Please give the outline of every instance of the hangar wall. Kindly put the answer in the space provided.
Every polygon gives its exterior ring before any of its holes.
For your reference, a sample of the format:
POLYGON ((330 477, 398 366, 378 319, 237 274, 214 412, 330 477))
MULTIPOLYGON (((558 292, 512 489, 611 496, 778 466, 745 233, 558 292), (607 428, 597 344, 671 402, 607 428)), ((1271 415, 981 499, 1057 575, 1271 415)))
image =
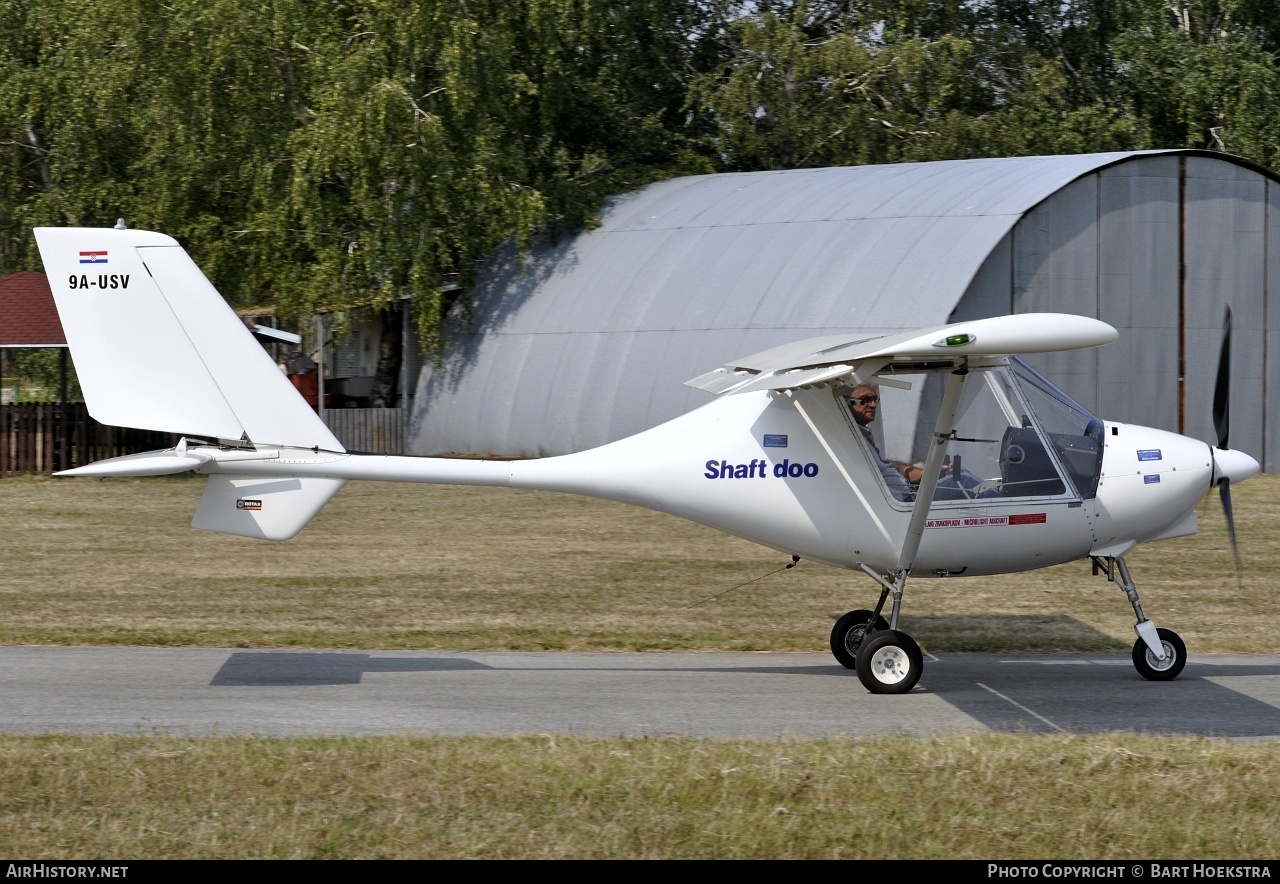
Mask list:
POLYGON ((1081 177, 1028 211, 992 251, 954 312, 956 320, 1012 312, 1057 311, 1096 316, 1121 330, 1119 342, 1096 350, 1038 356, 1032 361, 1081 402, 1107 417, 1178 431, 1211 442, 1217 438, 1213 420, 1214 391, 1228 305, 1232 312, 1230 444, 1258 457, 1268 471, 1280 470, 1280 407, 1268 409, 1266 390, 1277 388, 1277 318, 1268 307, 1277 251, 1276 211, 1280 204, 1276 182, 1260 170, 1222 158, 1191 154, 1138 156, 1081 177))

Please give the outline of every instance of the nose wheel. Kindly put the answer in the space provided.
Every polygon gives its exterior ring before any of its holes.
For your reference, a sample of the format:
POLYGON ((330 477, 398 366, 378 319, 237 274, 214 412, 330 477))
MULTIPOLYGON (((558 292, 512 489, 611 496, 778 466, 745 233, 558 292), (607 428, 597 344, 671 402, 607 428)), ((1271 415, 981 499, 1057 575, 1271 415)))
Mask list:
POLYGON ((1154 681, 1167 681, 1175 679, 1186 665, 1186 646, 1176 632, 1161 627, 1156 632, 1164 652, 1164 659, 1158 658, 1144 640, 1140 638, 1133 647, 1132 656, 1134 666, 1142 677, 1154 681))

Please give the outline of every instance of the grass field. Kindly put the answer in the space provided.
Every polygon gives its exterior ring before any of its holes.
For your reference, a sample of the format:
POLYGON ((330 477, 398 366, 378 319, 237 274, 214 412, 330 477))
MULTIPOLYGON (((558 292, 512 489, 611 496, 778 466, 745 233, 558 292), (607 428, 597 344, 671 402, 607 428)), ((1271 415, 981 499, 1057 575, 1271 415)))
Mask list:
POLYGON ((7 856, 54 858, 625 858, 1218 859, 1273 859, 1280 854, 1280 754, 1275 743, 1222 744, 1203 739, 1112 736, 1029 738, 995 734, 943 740, 810 740, 726 741, 667 738, 608 740, 543 735, 524 738, 368 738, 284 739, 54 736, 0 739, 0 850, 7 856))
MULTIPOLYGON (((1092 737, 987 735, 940 740, 599 740, 548 735, 524 738, 178 738, 170 736, 0 736, 0 855, 57 858, 214 857, 1264 859, 1280 856, 1280 744, 1121 734, 1092 737)), ((784 571, 787 557, 680 520, 607 502, 510 490, 351 484, 292 543, 270 544, 190 530, 200 479, 106 480, 11 479, 0 482, 0 643, 480 649, 824 651, 833 616, 874 601, 874 585, 863 576, 809 563, 784 571)), ((1148 615, 1182 634, 1192 653, 1280 651, 1280 607, 1274 591, 1280 477, 1261 476, 1234 490, 1244 570, 1238 581, 1215 496, 1200 506, 1201 534, 1141 549, 1129 559, 1148 615)), ((1129 650, 1133 615, 1121 591, 1078 563, 1025 574, 909 583, 903 625, 927 650, 1129 650)))
MULTIPOLYGON (((607 501, 508 489, 350 483, 293 542, 278 544, 195 531, 188 526, 204 480, 197 478, 92 481, 44 479, 0 481, 0 605, 0 643, 479 649, 823 651, 834 616, 852 608, 872 606, 878 587, 862 574, 807 562, 783 571, 789 557, 683 520, 607 501)), ((1260 476, 1234 489, 1243 573, 1238 583, 1216 494, 1200 504, 1201 533, 1139 549, 1129 558, 1147 615, 1180 633, 1193 653, 1280 651, 1280 609, 1274 591, 1280 476, 1260 476)), ((1122 592, 1081 562, 1016 575, 912 581, 905 595, 903 627, 928 650, 1128 650, 1134 641, 1133 613, 1122 592)))

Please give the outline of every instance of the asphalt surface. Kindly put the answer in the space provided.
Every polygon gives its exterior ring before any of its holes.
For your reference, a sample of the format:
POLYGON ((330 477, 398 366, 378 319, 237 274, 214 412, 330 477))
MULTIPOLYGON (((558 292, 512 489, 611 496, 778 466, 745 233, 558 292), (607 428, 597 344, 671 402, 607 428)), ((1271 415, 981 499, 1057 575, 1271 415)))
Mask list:
POLYGON ((179 648, 0 647, 0 733, 328 734, 500 734, 571 733, 610 737, 672 734, 711 737, 946 735, 989 731, 1044 734, 1131 731, 1252 739, 1280 739, 1280 656, 1192 655, 1182 675, 1173 682, 1145 682, 1126 655, 960 654, 926 657, 925 672, 914 692, 899 696, 873 695, 826 654, 255 651, 179 648))

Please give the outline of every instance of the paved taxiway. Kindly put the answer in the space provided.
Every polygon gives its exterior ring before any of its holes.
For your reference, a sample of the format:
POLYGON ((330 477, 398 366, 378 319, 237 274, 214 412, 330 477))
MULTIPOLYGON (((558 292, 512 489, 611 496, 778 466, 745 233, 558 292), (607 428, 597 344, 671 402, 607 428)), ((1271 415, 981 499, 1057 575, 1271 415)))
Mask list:
POLYGON ((1121 730, 1258 739, 1280 739, 1280 656, 1194 655, 1177 681, 1153 684, 1138 677, 1127 655, 949 654, 928 658, 922 683, 907 696, 873 696, 826 654, 658 653, 380 652, 135 648, 0 647, 0 732, 227 734, 494 734, 575 733, 609 737, 669 734, 718 737, 931 735, 976 732, 1092 733, 1121 730))

